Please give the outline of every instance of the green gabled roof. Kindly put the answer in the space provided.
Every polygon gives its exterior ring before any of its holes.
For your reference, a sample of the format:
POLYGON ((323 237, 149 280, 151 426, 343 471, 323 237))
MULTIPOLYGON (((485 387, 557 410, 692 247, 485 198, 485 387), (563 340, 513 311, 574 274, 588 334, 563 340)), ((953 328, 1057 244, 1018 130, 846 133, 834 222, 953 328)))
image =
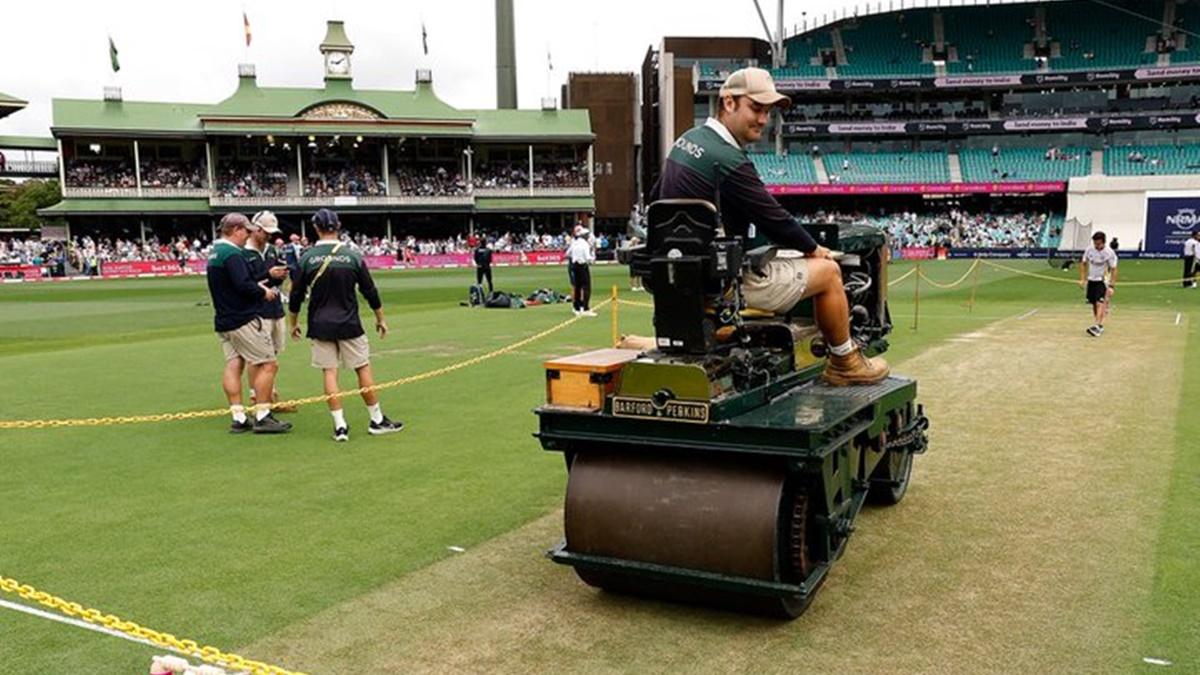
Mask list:
POLYGON ((28 102, 0 92, 0 119, 27 106, 28 102))
POLYGON ((509 197, 491 198, 481 197, 476 199, 476 212, 519 212, 546 211, 594 211, 594 199, 590 197, 509 197))
POLYGON ((198 135, 202 133, 199 115, 212 106, 201 104, 192 104, 128 101, 117 102, 80 99, 52 99, 52 130, 56 135, 66 132, 109 133, 136 132, 149 134, 198 135))
POLYGON ((37 210, 39 215, 50 216, 81 215, 133 215, 146 213, 163 214, 206 214, 210 212, 208 199, 197 198, 128 199, 124 198, 67 198, 49 207, 37 210))
POLYGON ((475 138, 492 141, 550 139, 569 141, 590 141, 595 137, 591 130, 589 112, 585 109, 557 110, 484 110, 472 111, 476 117, 475 128, 475 138))
POLYGON ((53 130, 56 135, 184 135, 260 133, 407 135, 472 137, 482 141, 535 141, 590 142, 593 138, 588 110, 458 110, 438 98, 429 83, 419 83, 413 91, 355 90, 348 80, 331 80, 322 88, 296 88, 258 87, 253 77, 241 77, 236 92, 217 104, 193 104, 160 102, 59 99, 53 100, 53 130), (317 105, 346 102, 369 108, 381 116, 381 121, 350 119, 336 121, 303 119, 298 116, 317 105))
POLYGON ((36 150, 57 151, 57 143, 55 139, 51 137, 13 136, 8 136, 0 135, 0 148, 6 149, 29 150, 36 150))
POLYGON ((413 90, 356 90, 345 80, 330 80, 324 88, 281 88, 256 86, 252 78, 241 78, 238 89, 233 95, 217 104, 209 107, 205 114, 212 117, 294 117, 319 104, 343 102, 358 104, 377 111, 381 116, 391 119, 457 120, 470 121, 475 116, 467 112, 457 110, 437 97, 430 85, 422 83, 413 90))

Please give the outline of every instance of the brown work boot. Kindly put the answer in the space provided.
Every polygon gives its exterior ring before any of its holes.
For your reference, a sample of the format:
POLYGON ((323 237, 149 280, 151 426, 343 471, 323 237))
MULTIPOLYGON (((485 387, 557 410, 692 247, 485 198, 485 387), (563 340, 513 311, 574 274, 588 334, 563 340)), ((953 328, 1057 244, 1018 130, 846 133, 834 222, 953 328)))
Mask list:
POLYGON ((838 356, 831 353, 823 375, 824 382, 834 386, 869 385, 879 383, 889 375, 890 368, 885 360, 879 357, 871 358, 865 356, 859 348, 846 356, 838 356))

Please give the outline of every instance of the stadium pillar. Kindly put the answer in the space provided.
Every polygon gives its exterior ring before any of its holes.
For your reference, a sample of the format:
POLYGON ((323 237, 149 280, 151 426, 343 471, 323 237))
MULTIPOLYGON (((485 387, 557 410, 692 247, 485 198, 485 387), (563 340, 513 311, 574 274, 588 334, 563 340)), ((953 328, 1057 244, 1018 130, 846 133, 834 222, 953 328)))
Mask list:
MULTIPOLYGON (((142 197, 142 183, 140 165, 140 154, 139 141, 135 138, 133 143, 134 157, 134 166, 135 172, 136 190, 138 197, 142 197)), ((144 233, 143 235, 143 244, 144 242, 144 233)))
POLYGON ((532 143, 528 147, 528 167, 529 172, 528 176, 529 184, 529 190, 530 196, 533 196, 534 182, 534 162, 533 158, 534 156, 532 143))
MULTIPOLYGON (((389 164, 386 141, 381 147, 382 161, 382 174, 384 182, 385 194, 390 196, 389 164)), ((389 239, 390 237, 390 219, 389 221, 389 239)))
POLYGON ((465 169, 464 174, 467 179, 467 188, 469 192, 473 192, 473 157, 474 151, 469 145, 463 152, 465 159, 465 169))
POLYGON ((468 234, 473 236, 475 233, 475 219, 474 214, 470 214, 468 218, 468 234))
POLYGON ((57 140, 60 186, 60 191, 64 191, 66 187, 65 178, 65 157, 63 153, 63 144, 61 139, 57 139, 57 140))
POLYGON ((144 219, 139 219, 139 231, 141 244, 144 246, 146 245, 146 240, 145 223, 144 219))
POLYGON ((587 155, 588 159, 588 169, 589 191, 590 193, 594 193, 594 144, 590 144, 588 147, 588 151, 587 155))
MULTIPOLYGON (((302 165, 301 143, 298 142, 296 149, 297 173, 297 183, 300 194, 298 195, 304 197, 304 183, 302 165)), ((303 218, 302 221, 302 231, 303 229, 303 218)))
POLYGON ((206 169, 209 189, 215 191, 215 173, 214 169, 211 145, 210 141, 206 141, 205 145, 206 157, 206 169))
POLYGON ((385 220, 386 226, 386 238, 390 241, 392 238, 392 221, 389 215, 385 220))

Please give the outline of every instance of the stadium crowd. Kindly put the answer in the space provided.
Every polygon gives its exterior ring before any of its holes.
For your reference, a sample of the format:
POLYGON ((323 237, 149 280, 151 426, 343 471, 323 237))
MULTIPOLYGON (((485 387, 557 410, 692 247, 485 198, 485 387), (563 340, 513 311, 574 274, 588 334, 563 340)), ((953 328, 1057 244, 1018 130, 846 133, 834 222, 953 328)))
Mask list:
POLYGON ((468 190, 467 183, 461 174, 443 167, 399 167, 395 172, 401 195, 410 196, 452 196, 465 194, 468 190))
POLYGON ((134 170, 131 164, 123 160, 109 161, 95 161, 76 159, 71 159, 66 162, 65 172, 66 184, 70 187, 95 188, 136 188, 136 178, 134 170))
POLYGON ((217 172, 217 193, 223 197, 242 197, 285 196, 287 192, 287 173, 285 165, 262 161, 254 161, 247 165, 223 167, 217 172))
POLYGON ((876 215, 861 213, 818 212, 812 215, 816 220, 868 225, 885 230, 891 236, 894 247, 996 248, 1027 248, 1041 246, 1045 232, 1050 225, 1048 213, 1023 212, 1009 213, 973 212, 957 209, 949 209, 944 211, 925 213, 908 211, 876 215))
POLYGON ((321 170, 310 170, 307 174, 304 186, 304 195, 310 197, 345 196, 382 196, 386 194, 386 187, 380 176, 359 165, 348 165, 340 167, 328 168, 321 170))
POLYGON ((142 162, 141 167, 141 179, 143 187, 151 188, 204 189, 203 168, 199 165, 142 162))

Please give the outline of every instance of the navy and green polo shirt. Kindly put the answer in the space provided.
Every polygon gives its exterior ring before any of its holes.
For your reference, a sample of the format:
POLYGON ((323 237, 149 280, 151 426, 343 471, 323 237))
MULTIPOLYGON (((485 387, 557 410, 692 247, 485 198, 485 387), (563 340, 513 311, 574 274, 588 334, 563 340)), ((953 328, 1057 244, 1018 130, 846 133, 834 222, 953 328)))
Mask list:
MULTIPOLYGON (((271 277, 269 271, 273 266, 285 265, 276 248, 272 244, 267 244, 264 251, 259 251, 248 244, 242 251, 245 258, 252 277, 256 282, 265 282, 266 285, 277 289, 282 286, 283 280, 271 277)), ((284 313, 281 296, 277 296, 273 301, 260 300, 259 317, 272 319, 283 319, 284 313)))
POLYGON ((365 333, 360 320, 356 289, 365 298, 372 309, 376 310, 382 307, 378 291, 362 257, 358 252, 345 245, 332 252, 338 242, 331 240, 320 240, 303 254, 298 262, 299 270, 289 298, 289 311, 298 314, 306 296, 310 294, 307 318, 307 338, 329 341, 357 338, 365 333), (329 264, 318 280, 317 275, 328 258, 329 264))
POLYGON ((705 124, 691 129, 677 139, 667 158, 661 175, 652 193, 653 199, 703 199, 718 204, 727 235, 745 237, 749 248, 769 244, 810 252, 817 247, 817 242, 778 202, 766 189, 746 151, 737 145, 732 136, 719 122, 710 118, 705 124), (754 236, 750 236, 752 224, 754 236))
POLYGON ((226 239, 219 239, 214 242, 207 261, 206 276, 215 313, 214 326, 217 332, 232 331, 259 317, 259 307, 264 298, 264 289, 258 285, 252 276, 241 248, 226 239))

